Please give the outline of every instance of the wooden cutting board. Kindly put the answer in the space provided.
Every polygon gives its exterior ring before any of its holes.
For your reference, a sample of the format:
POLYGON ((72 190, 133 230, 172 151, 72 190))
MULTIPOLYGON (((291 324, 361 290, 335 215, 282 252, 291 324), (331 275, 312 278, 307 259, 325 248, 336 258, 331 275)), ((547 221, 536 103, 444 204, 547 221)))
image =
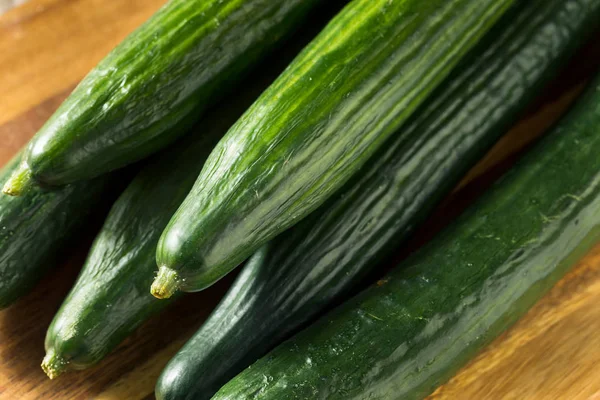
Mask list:
MULTIPOLYGON (((64 254, 65 261, 28 296, 8 309, 0 312, 0 399, 152 399, 154 382, 167 361, 199 326, 226 289, 231 278, 202 293, 190 295, 164 314, 151 320, 95 368, 65 375, 54 381, 47 379, 39 367, 44 352, 43 341, 46 328, 76 276, 93 235, 91 231, 78 250, 64 254)), ((4 164, 35 132, 79 81, 108 51, 159 7, 164 0, 32 0, 26 4, 0 16, 0 164, 4 164)), ((499 338, 456 376, 432 395, 433 399, 600 399, 600 246, 593 251, 515 326, 499 338)), ((556 119, 581 90, 583 80, 600 64, 600 53, 592 43, 571 65, 563 76, 526 115, 522 120, 465 179, 411 246, 415 247, 474 198, 515 159, 515 155, 556 119)))

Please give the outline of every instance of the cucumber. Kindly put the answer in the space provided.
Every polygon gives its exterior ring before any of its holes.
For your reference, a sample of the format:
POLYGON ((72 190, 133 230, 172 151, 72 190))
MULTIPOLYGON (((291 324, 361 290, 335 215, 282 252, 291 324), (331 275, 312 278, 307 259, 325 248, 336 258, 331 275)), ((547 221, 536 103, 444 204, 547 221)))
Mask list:
POLYGON ((170 219, 191 188, 207 156, 218 140, 246 108, 238 106, 224 109, 216 109, 209 120, 204 120, 197 129, 197 135, 190 135, 158 156, 138 174, 114 204, 92 247, 78 279, 58 311, 47 331, 45 342, 46 355, 41 366, 52 380, 66 371, 85 369, 99 362, 148 318, 158 313, 172 302, 156 300, 148 291, 155 272, 155 251, 160 235, 170 219))
MULTIPOLYGON (((0 308, 5 308, 30 291, 34 285, 68 253, 69 246, 76 242, 76 235, 85 230, 91 218, 101 214, 105 209, 102 204, 107 204, 116 197, 110 193, 118 193, 124 180, 111 175, 89 181, 67 186, 51 193, 36 188, 17 198, 6 196, 0 196, 0 308)), ((4 182, 17 169, 22 157, 21 151, 0 171, 0 182, 4 182)))
POLYGON ((187 131, 191 124, 201 116, 200 112, 235 85, 254 64, 279 43, 303 21, 309 10, 318 4, 320 0, 169 0, 154 16, 128 37, 91 71, 30 142, 20 168, 5 185, 4 193, 17 195, 35 182, 46 185, 62 185, 80 180, 87 180, 141 159, 162 148, 187 131))
POLYGON ((452 225, 427 245, 412 255, 386 278, 332 312, 298 335, 277 348, 232 380, 218 392, 214 399, 413 399, 422 398, 451 376, 483 347, 519 318, 579 260, 600 238, 600 79, 596 79, 587 93, 557 128, 452 225))
POLYGON ((58 311, 46 334, 46 356, 42 365, 49 377, 54 378, 66 371, 87 368, 100 361, 147 319, 163 310, 170 302, 156 300, 147 290, 155 274, 155 250, 160 236, 168 222, 191 188, 206 158, 216 142, 284 68, 303 46, 314 37, 330 15, 339 9, 339 2, 331 2, 313 22, 311 26, 301 29, 297 36, 289 41, 288 45, 268 58, 262 71, 251 76, 252 83, 239 90, 235 98, 224 100, 185 137, 178 143, 157 156, 145 169, 140 172, 115 203, 98 236, 76 283, 58 311))
POLYGON ((394 132, 511 4, 514 0, 354 0, 339 13, 229 131, 212 152, 194 187, 163 233, 157 249, 158 274, 151 289, 156 298, 167 298, 177 290, 196 291, 206 288, 229 272, 267 241, 297 222, 320 205, 356 172, 390 134, 394 132))
POLYGON ((515 5, 406 124, 347 185, 324 205, 288 231, 276 238, 252 256, 223 300, 203 326, 168 364, 155 386, 158 400, 197 399, 209 398, 227 381, 356 285, 392 248, 407 238, 473 163, 508 127, 589 33, 600 15, 600 0, 535 0, 515 5), (482 124, 467 121, 487 121, 482 124))

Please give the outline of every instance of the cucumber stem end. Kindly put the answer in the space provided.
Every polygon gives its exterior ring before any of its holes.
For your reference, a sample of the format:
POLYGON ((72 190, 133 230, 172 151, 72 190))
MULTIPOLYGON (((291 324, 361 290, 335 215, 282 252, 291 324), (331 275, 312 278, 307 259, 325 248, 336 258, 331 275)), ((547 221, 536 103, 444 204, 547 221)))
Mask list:
POLYGON ((3 193, 12 196, 19 196, 25 192, 32 185, 33 181, 31 171, 26 163, 21 163, 17 169, 13 173, 5 184, 3 188, 3 193))
POLYGON ((50 379, 54 379, 61 375, 66 369, 68 363, 63 358, 59 356, 51 349, 46 355, 43 360, 41 366, 46 374, 50 379))
POLYGON ((162 265, 159 269, 158 273, 152 284, 150 291, 153 296, 159 299, 167 299, 171 297, 179 288, 179 280, 177 272, 172 269, 162 265))

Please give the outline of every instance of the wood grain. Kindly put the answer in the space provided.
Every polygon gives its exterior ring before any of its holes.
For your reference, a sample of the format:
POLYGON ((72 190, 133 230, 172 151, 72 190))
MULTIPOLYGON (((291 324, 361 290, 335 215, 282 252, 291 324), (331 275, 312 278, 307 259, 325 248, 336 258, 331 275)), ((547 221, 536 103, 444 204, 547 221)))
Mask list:
POLYGON ((95 0, 35 0, 8 12, 0 18, 0 87, 2 91, 0 98, 0 124, 1 124, 28 110, 38 103, 70 88, 76 83, 101 59, 130 32, 144 21, 163 4, 165 0, 137 0, 117 1, 95 0))
POLYGON ((600 326, 600 247, 597 247, 515 326, 500 337, 448 383, 431 395, 430 400, 451 399, 480 399, 491 398, 514 399, 589 399, 600 398, 600 376, 598 371, 600 340, 598 333, 600 326))
MULTIPOLYGON (((46 328, 76 276, 93 236, 93 227, 74 254, 65 254, 65 262, 29 295, 10 308, 0 312, 0 399, 152 399, 154 382, 165 364, 202 322, 231 282, 231 277, 205 292, 187 296, 168 311, 149 321, 105 360, 94 368, 65 375, 54 381, 48 380, 38 366, 44 354, 43 341, 46 328)), ((25 5, 0 16, 0 164, 4 163, 29 139, 92 66, 129 32, 160 6, 163 1, 151 0, 107 1, 102 0, 32 0, 25 5)), ((499 338, 456 376, 432 395, 431 399, 600 399, 600 337, 600 246, 589 255, 514 327, 499 338)), ((516 154, 537 138, 547 126, 556 120, 581 90, 581 83, 600 62, 598 52, 592 42, 592 55, 581 54, 562 77, 525 115, 524 119, 488 154, 441 207, 411 246, 416 247, 463 208, 514 160, 516 154)))

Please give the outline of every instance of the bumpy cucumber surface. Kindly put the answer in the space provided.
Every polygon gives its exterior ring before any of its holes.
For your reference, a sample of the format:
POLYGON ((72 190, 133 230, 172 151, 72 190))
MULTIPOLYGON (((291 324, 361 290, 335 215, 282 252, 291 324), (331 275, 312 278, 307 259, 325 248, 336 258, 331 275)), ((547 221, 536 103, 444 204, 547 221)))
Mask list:
POLYGON ((317 208, 357 171, 390 134, 394 132, 511 4, 513 0, 353 0, 294 61, 232 128, 214 150, 191 192, 165 230, 157 250, 159 273, 153 285, 153 294, 160 298, 169 297, 175 290, 196 291, 206 288, 229 272, 267 241, 317 208))
MULTIPOLYGON (((25 294, 57 263, 69 253, 66 249, 70 244, 77 243, 75 235, 85 229, 90 216, 104 212, 109 208, 104 206, 117 196, 113 194, 121 188, 123 182, 115 176, 107 176, 87 182, 70 185, 55 191, 49 192, 36 188, 19 197, 0 196, 0 308, 6 307, 25 294)), ((0 173, 0 182, 5 182, 17 168, 22 157, 20 152, 0 173)))
POLYGON ((232 380, 217 393, 214 399, 413 399, 422 398, 451 376, 483 347, 519 318, 579 259, 600 239, 600 79, 596 79, 589 91, 558 127, 472 207, 439 236, 396 268, 393 273, 276 349, 232 380))
POLYGON ((332 2, 314 22, 311 27, 304 29, 283 49, 267 59, 262 71, 251 76, 252 83, 241 88, 234 98, 227 98, 210 112, 210 116, 201 120, 188 136, 161 154, 136 177, 114 205, 90 253, 78 280, 48 329, 46 337, 46 357, 42 365, 51 378, 66 370, 86 368, 98 362, 146 320, 164 309, 169 303, 155 299, 148 290, 156 271, 155 253, 160 234, 193 185, 204 162, 215 144, 247 108, 285 67, 298 51, 316 34, 315 30, 324 25, 326 17, 339 9, 339 2, 332 2))
POLYGON ((159 237, 171 217, 188 193, 211 149, 244 109, 237 107, 237 115, 230 110, 225 113, 219 110, 198 129, 199 135, 187 137, 167 150, 140 172, 115 203, 95 241, 77 281, 54 318, 47 332, 45 342, 46 354, 42 366, 50 378, 55 378, 66 370, 84 369, 97 363, 102 359, 149 317, 161 311, 171 303, 157 300, 148 290, 156 272, 155 252, 159 237))
POLYGON ((204 325, 169 363, 157 382, 156 396, 159 400, 208 399, 226 382, 346 292, 393 247, 397 247, 428 214, 431 209, 453 186, 469 167, 506 129, 585 38, 600 16, 600 0, 535 0, 513 7, 410 120, 343 189, 324 205, 298 224, 269 243, 251 258, 224 299, 204 325))
POLYGON ((141 159, 170 143, 189 128, 192 123, 200 117, 201 111, 237 83, 245 72, 300 24, 309 10, 318 4, 320 0, 170 0, 152 17, 111 52, 81 83, 29 143, 22 165, 5 187, 5 193, 18 194, 35 180, 46 185, 60 185, 94 177, 141 159))

